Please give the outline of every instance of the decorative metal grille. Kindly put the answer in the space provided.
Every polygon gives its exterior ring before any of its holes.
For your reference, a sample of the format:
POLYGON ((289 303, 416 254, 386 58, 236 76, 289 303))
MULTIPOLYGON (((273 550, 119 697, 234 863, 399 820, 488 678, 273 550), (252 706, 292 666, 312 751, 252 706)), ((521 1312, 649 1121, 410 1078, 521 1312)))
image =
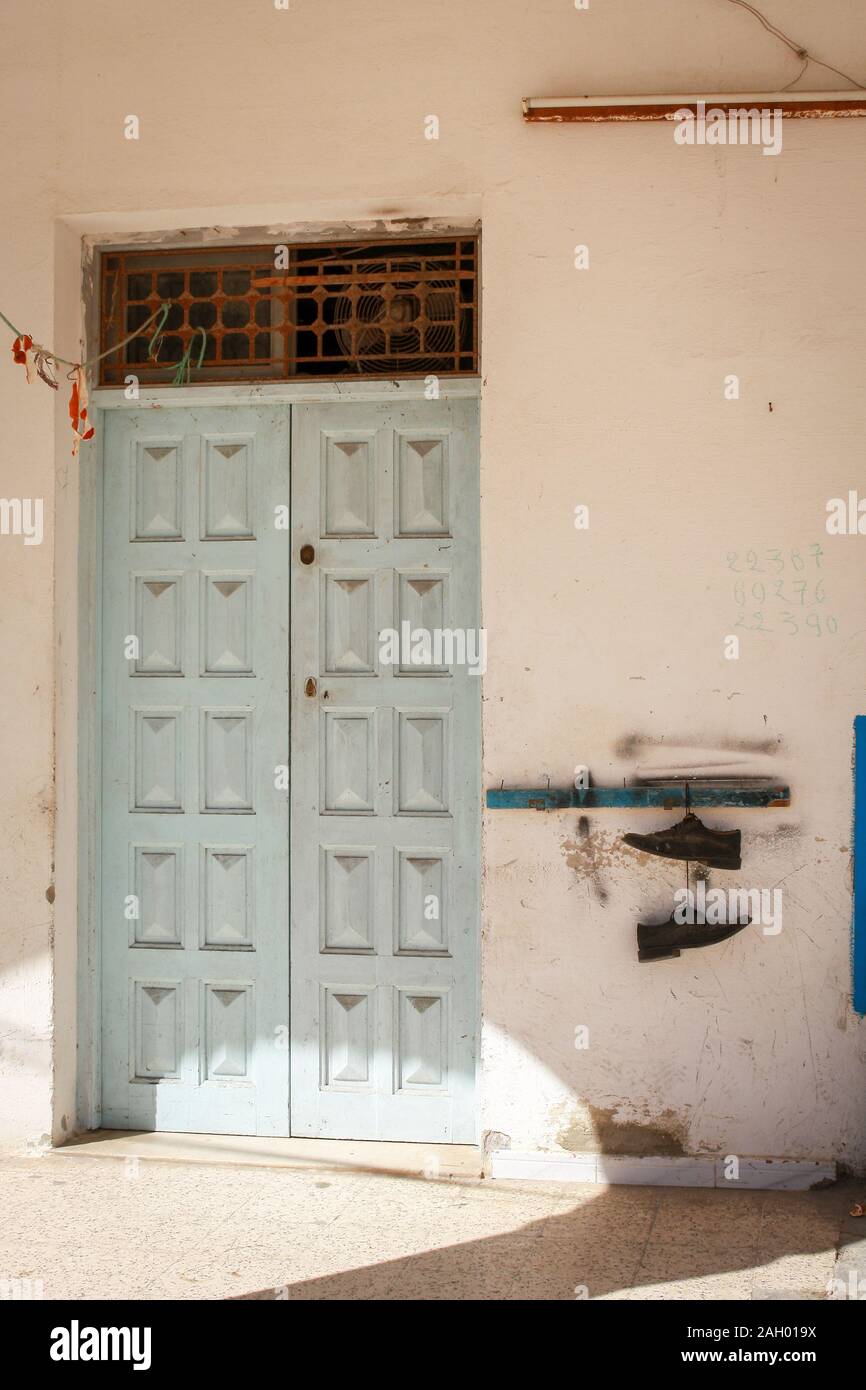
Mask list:
POLYGON ((102 385, 119 385, 132 373, 142 385, 169 382, 188 347, 197 363, 204 332, 204 359, 192 380, 231 381, 464 374, 478 371, 478 245, 475 237, 360 243, 327 243, 179 251, 107 252, 102 262, 101 352, 118 349, 102 361, 102 385), (148 354, 152 326, 123 346, 123 339, 140 327, 168 300, 171 304, 155 362, 148 354))

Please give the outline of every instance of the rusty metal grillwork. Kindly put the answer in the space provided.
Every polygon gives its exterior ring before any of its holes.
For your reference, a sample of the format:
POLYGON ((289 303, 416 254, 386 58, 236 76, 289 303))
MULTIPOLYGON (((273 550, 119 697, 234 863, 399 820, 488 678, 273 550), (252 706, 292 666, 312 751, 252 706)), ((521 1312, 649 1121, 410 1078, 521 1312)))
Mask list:
POLYGON ((151 328, 103 360, 101 384, 118 386, 132 373, 145 385, 169 381, 189 344, 197 361, 203 331, 206 335, 205 357, 194 381, 234 381, 464 374, 478 371, 478 246, 474 236, 409 242, 327 243, 185 251, 109 252, 102 258, 101 351, 107 352, 145 322, 162 303, 172 301, 156 363, 147 355, 151 328))

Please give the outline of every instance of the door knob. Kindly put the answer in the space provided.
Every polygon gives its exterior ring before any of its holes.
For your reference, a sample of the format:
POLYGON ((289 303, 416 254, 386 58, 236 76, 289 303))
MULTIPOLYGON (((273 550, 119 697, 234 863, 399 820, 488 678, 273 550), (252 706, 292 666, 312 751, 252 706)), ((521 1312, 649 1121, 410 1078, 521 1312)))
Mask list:
POLYGON ((317 683, 315 679, 310 677, 306 680, 304 688, 305 695, 311 698, 315 696, 317 692, 317 683))
POLYGON ((309 544, 304 544, 300 550, 300 560, 305 565, 309 565, 313 563, 315 558, 315 551, 313 546, 309 544))

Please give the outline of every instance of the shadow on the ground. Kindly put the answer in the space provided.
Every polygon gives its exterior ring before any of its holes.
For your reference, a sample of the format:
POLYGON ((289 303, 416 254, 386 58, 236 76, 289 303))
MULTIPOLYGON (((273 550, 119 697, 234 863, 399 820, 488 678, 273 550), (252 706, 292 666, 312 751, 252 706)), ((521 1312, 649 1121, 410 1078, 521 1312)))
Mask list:
POLYGON ((829 1189, 812 1193, 716 1191, 636 1188, 603 1189, 589 1201, 506 1232, 232 1297, 232 1301, 265 1300, 571 1300, 621 1295, 632 1298, 793 1299, 829 1297, 826 1271, 819 1273, 803 1259, 838 1248, 847 1213, 859 1191, 855 1183, 842 1182, 829 1189), (664 1286, 681 1285, 666 1295, 664 1286))

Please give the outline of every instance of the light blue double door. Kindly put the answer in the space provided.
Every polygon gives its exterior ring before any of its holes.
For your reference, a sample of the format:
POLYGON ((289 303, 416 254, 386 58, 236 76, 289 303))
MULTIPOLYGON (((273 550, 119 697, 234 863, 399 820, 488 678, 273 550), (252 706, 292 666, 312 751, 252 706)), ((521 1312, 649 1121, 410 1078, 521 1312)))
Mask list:
POLYGON ((479 628, 477 423, 475 402, 430 402, 111 411, 104 415, 102 659, 102 1124, 113 1128, 454 1142, 474 1141, 479 847, 480 677, 470 666, 479 628))

